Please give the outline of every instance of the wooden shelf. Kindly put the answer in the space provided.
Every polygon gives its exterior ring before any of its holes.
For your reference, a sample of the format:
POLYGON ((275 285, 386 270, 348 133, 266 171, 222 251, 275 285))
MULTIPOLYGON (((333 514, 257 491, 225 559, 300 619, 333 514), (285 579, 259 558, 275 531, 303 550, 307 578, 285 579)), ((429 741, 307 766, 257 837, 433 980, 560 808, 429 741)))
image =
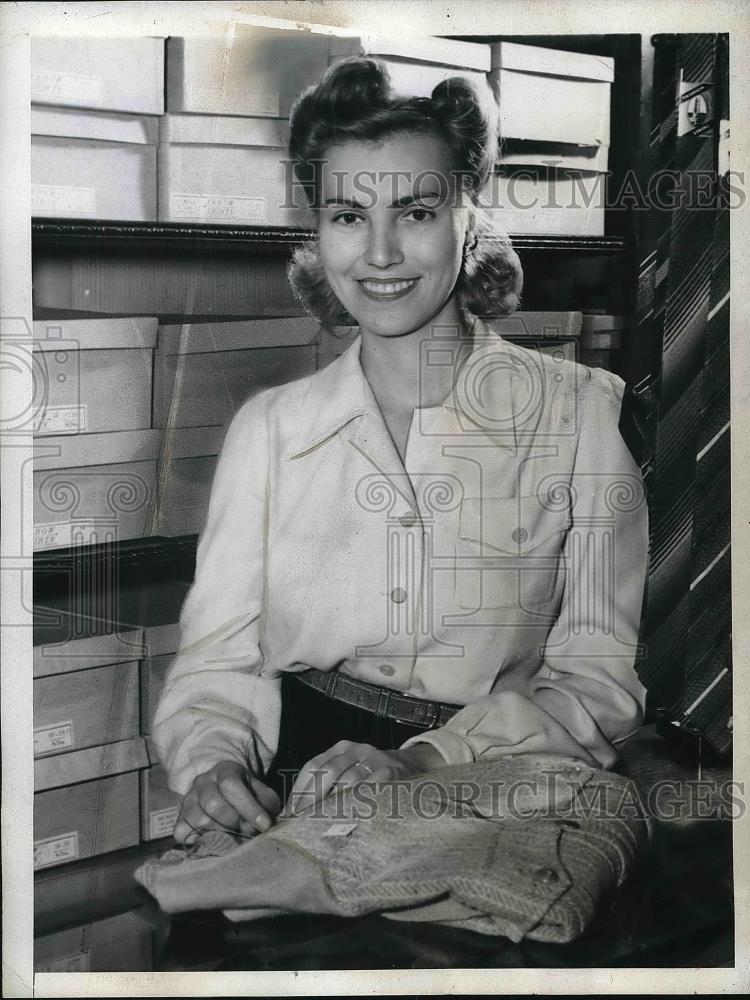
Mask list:
MULTIPOLYGON (((247 227, 147 222, 87 221, 67 219, 37 219, 32 219, 32 238, 38 246, 55 246, 66 248, 78 245, 90 247, 99 243, 108 247, 168 249, 203 248, 211 246, 225 250, 255 252, 260 249, 286 251, 292 247, 313 237, 314 231, 305 229, 247 227)), ((620 253, 625 250, 625 240, 619 237, 534 235, 512 235, 511 239, 515 248, 522 251, 602 253, 607 254, 620 253)))

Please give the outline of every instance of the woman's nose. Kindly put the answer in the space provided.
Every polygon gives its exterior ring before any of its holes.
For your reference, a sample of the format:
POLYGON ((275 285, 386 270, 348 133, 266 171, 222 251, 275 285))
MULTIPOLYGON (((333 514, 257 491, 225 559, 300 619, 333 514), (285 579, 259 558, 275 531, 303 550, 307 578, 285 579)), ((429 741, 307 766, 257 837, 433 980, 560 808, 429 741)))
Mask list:
POLYGON ((366 255, 366 260, 369 265, 379 268, 385 268, 402 262, 404 257, 396 231, 392 223, 387 222, 383 224, 371 224, 366 255))

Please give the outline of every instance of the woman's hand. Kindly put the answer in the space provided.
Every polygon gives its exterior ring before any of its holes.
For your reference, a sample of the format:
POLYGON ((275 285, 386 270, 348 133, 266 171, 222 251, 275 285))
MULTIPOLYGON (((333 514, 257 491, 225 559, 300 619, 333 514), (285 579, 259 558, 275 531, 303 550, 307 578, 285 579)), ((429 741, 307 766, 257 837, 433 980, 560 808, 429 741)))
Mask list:
POLYGON ((299 773, 293 786, 284 810, 284 815, 291 815, 305 810, 326 797, 331 790, 355 785, 362 782, 372 782, 402 780, 446 764, 438 751, 428 743, 418 744, 406 749, 382 751, 370 745, 341 740, 332 748, 308 761, 299 773))
POLYGON ((207 829, 226 829, 248 835, 267 830, 280 810, 281 804, 277 794, 248 772, 246 768, 234 761, 223 761, 195 779, 191 788, 182 801, 179 818, 173 833, 174 839, 181 843, 188 843, 195 837, 197 832, 207 829))

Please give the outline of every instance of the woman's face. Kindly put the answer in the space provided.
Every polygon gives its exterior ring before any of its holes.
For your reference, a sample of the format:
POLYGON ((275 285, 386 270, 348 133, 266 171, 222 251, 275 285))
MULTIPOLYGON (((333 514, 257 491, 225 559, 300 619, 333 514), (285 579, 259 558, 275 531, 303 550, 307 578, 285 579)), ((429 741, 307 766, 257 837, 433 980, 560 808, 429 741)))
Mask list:
POLYGON ((319 244, 325 274, 335 294, 364 331, 384 337, 401 336, 424 328, 431 320, 457 319, 454 288, 459 273, 469 217, 468 202, 463 194, 457 197, 450 152, 438 138, 427 135, 396 134, 377 143, 353 141, 328 149, 321 173, 321 206, 319 212, 319 244))

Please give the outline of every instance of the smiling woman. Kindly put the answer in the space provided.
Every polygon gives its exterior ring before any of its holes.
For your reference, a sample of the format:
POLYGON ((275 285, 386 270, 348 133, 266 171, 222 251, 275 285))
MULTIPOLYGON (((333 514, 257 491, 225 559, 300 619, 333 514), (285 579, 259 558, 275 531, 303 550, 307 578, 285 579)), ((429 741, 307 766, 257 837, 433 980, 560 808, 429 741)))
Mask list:
POLYGON ((451 158, 443 143, 433 136, 400 134, 375 143, 348 142, 330 149, 322 170, 321 188, 323 203, 318 215, 321 259, 333 291, 349 313, 357 318, 364 335, 399 336, 423 329, 429 322, 460 328, 459 309, 454 292, 470 221, 468 195, 459 191, 451 174, 451 158), (374 159, 380 164, 369 207, 355 199, 357 183, 374 159), (436 181, 423 179, 439 170, 451 185, 441 192, 436 181), (436 303, 444 303, 436 313, 436 303))
POLYGON ((229 430, 214 482, 207 524, 199 544, 196 578, 182 613, 182 647, 165 685, 152 733, 174 789, 185 795, 175 836, 184 842, 217 825, 249 836, 272 826, 294 779, 286 809, 323 799, 334 786, 407 778, 441 766, 521 754, 553 754, 607 769, 617 758, 615 746, 641 724, 644 694, 633 667, 646 566, 647 524, 640 473, 617 431, 623 384, 615 376, 512 347, 490 332, 477 316, 512 312, 521 292, 521 268, 506 236, 490 231, 476 205, 498 147, 494 104, 462 78, 443 81, 430 98, 394 98, 385 69, 371 58, 338 63, 292 110, 290 151, 296 174, 317 217, 318 239, 296 253, 289 276, 301 300, 323 323, 349 318, 361 332, 346 354, 314 376, 260 393, 243 407, 229 430))

